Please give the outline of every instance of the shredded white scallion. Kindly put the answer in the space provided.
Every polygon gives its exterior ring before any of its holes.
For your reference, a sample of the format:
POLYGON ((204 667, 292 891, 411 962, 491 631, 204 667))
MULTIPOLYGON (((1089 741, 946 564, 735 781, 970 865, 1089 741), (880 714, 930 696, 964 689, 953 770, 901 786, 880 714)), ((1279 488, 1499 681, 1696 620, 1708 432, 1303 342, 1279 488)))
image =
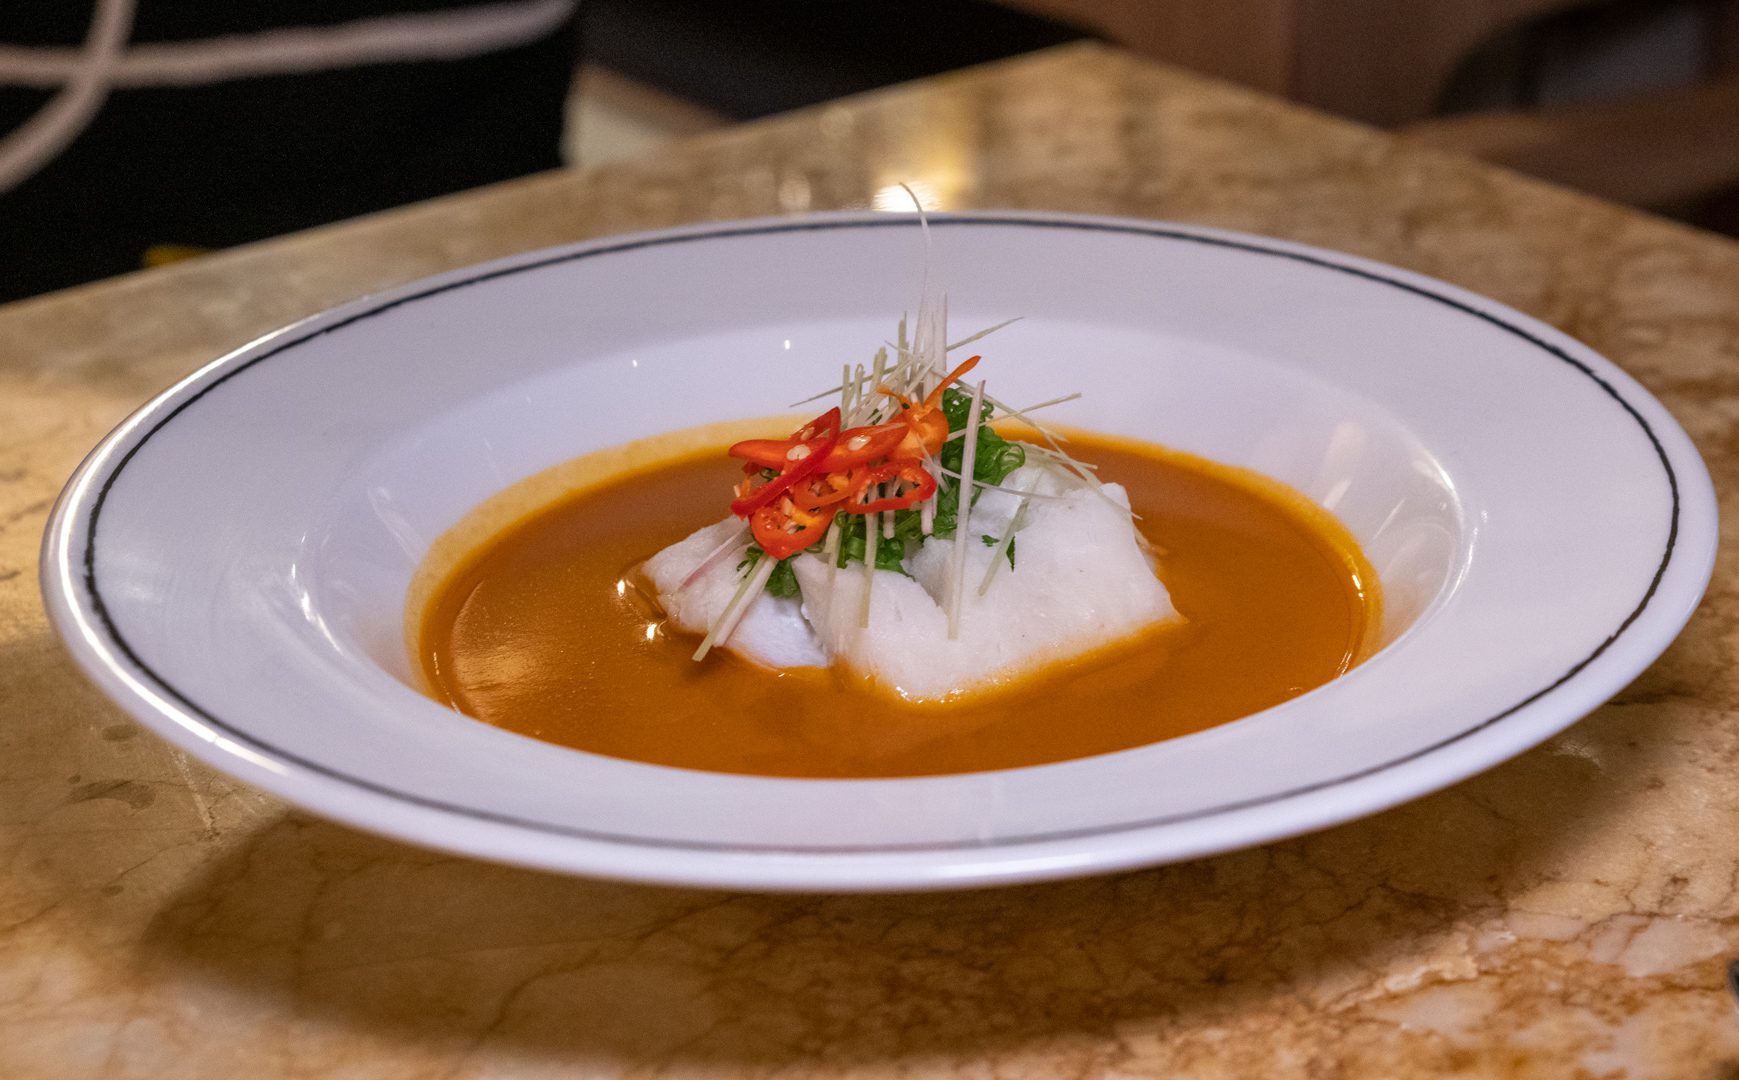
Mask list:
POLYGON ((860 628, 867 628, 869 624, 876 563, 878 530, 877 513, 865 514, 865 549, 863 559, 863 589, 858 616, 858 624, 860 628))
POLYGON ((1021 320, 1023 316, 1016 316, 979 331, 946 346, 946 351, 951 352, 982 339, 1021 320))
POLYGON ((1036 456, 1044 463, 1058 467, 1064 474, 1073 475, 1077 468, 1096 472, 1099 468, 1098 464, 1072 459, 1067 459, 1059 457, 1047 447, 1026 443, 1022 443, 1029 456, 1036 456))
MULTIPOLYGON (((995 491, 1015 495, 1025 495, 1033 499, 1046 500, 1060 500, 1068 497, 1062 494, 1042 493, 1034 491, 1023 491, 1019 489, 989 483, 974 478, 971 482, 973 487, 987 491, 995 491)), ((935 470, 938 474, 957 480, 965 480, 961 473, 938 466, 935 470)))
MULTIPOLYGON (((970 534, 970 514, 972 506, 972 482, 963 479, 957 489, 958 495, 955 532, 948 577, 948 639, 953 640, 958 638, 963 598, 964 570, 967 538, 970 534)), ((966 441, 963 448, 961 472, 964 477, 972 478, 976 464, 977 434, 982 422, 985 383, 981 380, 973 389, 966 427, 966 441)))
POLYGON ((993 397, 987 399, 994 408, 1011 418, 1020 420, 1033 428, 1050 442, 1059 443, 1067 441, 1066 437, 1047 428, 1027 415, 1028 410, 1019 409, 1009 405, 993 397))
POLYGON ((1061 444, 1066 438, 1033 420, 1023 410, 1019 410, 993 399, 989 399, 994 407, 1032 427, 1048 443, 1048 449, 1029 444, 1029 448, 1043 453, 1084 481, 1099 498, 1135 520, 1141 520, 1130 508, 1119 503, 1104 492, 1102 482, 1093 474, 1095 467, 1080 461, 1062 449, 1061 444))
POLYGON ((860 381, 854 378, 851 365, 847 363, 842 365, 841 401, 840 406, 843 415, 849 410, 853 409, 860 393, 860 381))
POLYGON ((888 350, 884 347, 879 348, 874 358, 869 380, 855 403, 849 426, 856 426, 874 421, 881 403, 887 399, 876 391, 883 383, 887 372, 888 350))
POLYGON ((703 639, 693 656, 694 661, 701 661, 713 647, 724 645, 749 608, 764 590, 778 562, 769 555, 764 554, 757 562, 753 572, 743 579, 731 600, 703 639))
POLYGON ((741 545, 750 528, 745 524, 734 530, 728 538, 704 558, 689 575, 680 582, 675 591, 680 592, 690 586, 704 574, 716 561, 734 548, 741 545))
POLYGON ((1006 532, 999 540, 992 553, 990 563, 978 589, 978 595, 985 596, 1008 554, 1017 534, 1024 526, 1028 509, 1038 477, 1034 475, 1026 481, 1021 499, 1016 508, 1006 532))
MULTIPOLYGON (((1030 406, 1018 411, 1009 411, 1010 416, 1019 419, 1037 410, 1071 402, 1080 399, 1083 395, 1078 392, 1056 398, 1030 406)), ((964 434, 964 429, 949 434, 944 441, 949 442, 962 438, 964 434)), ((1079 463, 1083 467, 1096 469, 1096 466, 1085 463, 1079 463)), ((1022 420, 1031 426, 1038 427, 1029 420, 1022 420)), ((1000 408, 995 401, 991 401, 992 406, 1000 408)))

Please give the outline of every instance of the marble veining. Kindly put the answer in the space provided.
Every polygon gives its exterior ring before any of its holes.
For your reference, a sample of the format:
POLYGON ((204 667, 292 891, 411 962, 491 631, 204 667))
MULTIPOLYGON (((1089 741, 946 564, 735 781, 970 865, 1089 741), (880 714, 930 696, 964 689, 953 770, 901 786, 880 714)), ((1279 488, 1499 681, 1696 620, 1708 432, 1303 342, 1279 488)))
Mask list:
POLYGON ((1739 515, 1739 245, 1089 45, 974 70, 700 138, 639 163, 532 178, 0 308, 0 983, 0 1074, 10 1078, 452 1077, 1664 1077, 1727 1080, 1739 1075, 1739 1015, 1723 984, 1726 959, 1739 954, 1739 576, 1728 544, 1707 600, 1669 652, 1607 707, 1531 753, 1437 795, 1326 833, 1187 864, 1093 880, 955 895, 875 897, 763 896, 657 889, 554 877, 419 851, 313 819, 222 778, 139 730, 76 675, 46 626, 35 584, 38 540, 55 492, 86 450, 149 394, 256 333, 381 286, 496 255, 638 227, 872 204, 889 185, 908 179, 941 208, 1009 207, 1116 213, 1238 228, 1369 255, 1463 284, 1546 319, 1612 357, 1667 402, 1709 461, 1730 533, 1739 515))

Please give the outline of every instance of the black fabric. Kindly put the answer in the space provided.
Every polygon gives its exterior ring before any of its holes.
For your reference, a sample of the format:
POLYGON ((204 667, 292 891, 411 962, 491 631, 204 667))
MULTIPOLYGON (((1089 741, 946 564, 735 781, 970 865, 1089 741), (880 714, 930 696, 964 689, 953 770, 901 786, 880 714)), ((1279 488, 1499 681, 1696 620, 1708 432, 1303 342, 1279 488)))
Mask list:
POLYGON ((739 119, 760 117, 847 95, 1088 37, 1080 28, 982 0, 637 0, 583 0, 580 16, 587 60, 739 119))
MULTIPOLYGON (((247 78, 200 86, 115 89, 96 118, 64 153, 0 199, 0 301, 139 268, 144 251, 155 245, 230 246, 557 166, 564 104, 578 48, 571 25, 534 44, 470 58, 368 65, 319 73, 247 78)), ((290 0, 285 2, 156 4, 141 0, 135 40, 187 40, 280 27, 317 25, 463 5, 410 0, 290 0)), ((90 8, 47 0, 41 4, 60 23, 56 38, 43 23, 30 24, 18 9, 0 6, 0 42, 75 42, 83 37, 90 8)), ((50 99, 51 91, 0 86, 0 132, 13 129, 50 99)))

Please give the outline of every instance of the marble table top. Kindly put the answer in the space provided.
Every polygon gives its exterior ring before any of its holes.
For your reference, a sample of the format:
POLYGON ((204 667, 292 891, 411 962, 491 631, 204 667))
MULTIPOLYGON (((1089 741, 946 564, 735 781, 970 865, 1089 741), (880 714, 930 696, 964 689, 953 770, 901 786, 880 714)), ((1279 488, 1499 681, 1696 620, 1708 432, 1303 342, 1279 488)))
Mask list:
POLYGON ((319 821, 228 781, 144 733, 84 682, 47 628, 36 586, 37 545, 52 499, 83 453, 135 406, 197 365, 267 329, 375 288, 496 255, 618 231, 695 221, 870 205, 894 183, 911 180, 934 205, 1106 212, 1231 227, 1347 250, 1446 278, 1543 318, 1609 355, 1666 401, 1707 456, 1729 523, 1739 515, 1739 245, 1092 45, 946 76, 706 136, 635 163, 526 179, 0 308, 0 999, 0 1075, 12 1078, 873 1076, 1360 1077, 1731 1077, 1739 1074, 1739 1014, 1724 985, 1726 961, 1739 953, 1739 573, 1729 545, 1706 601, 1679 642, 1616 700, 1539 749, 1440 794, 1330 832, 1182 865, 1079 882, 952 895, 857 897, 735 895, 565 879, 417 850, 319 821))

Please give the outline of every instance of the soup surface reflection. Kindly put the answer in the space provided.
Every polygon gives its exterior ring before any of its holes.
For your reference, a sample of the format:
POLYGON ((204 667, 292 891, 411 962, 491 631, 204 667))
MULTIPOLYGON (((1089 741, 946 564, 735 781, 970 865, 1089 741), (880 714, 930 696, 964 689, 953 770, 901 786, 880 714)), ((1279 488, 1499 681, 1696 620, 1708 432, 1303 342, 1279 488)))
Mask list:
POLYGON ((434 697, 481 721, 561 745, 625 759, 711 771, 797 777, 888 777, 967 772, 1041 764, 1135 747, 1209 728, 1286 701, 1336 677, 1361 658, 1378 616, 1374 577, 1345 530, 1296 494, 1251 474, 1144 444, 1082 435, 1072 441, 1071 452, 1100 466, 1099 476, 1126 485, 1142 531, 1161 553, 1160 575, 1186 620, 1053 669, 1004 694, 946 707, 906 707, 824 670, 771 673, 721 650, 695 664, 695 637, 665 628, 656 607, 632 584, 631 569, 651 554, 722 515, 738 466, 716 449, 660 462, 554 503, 505 528, 459 563, 434 589, 418 623, 419 662, 434 697))

